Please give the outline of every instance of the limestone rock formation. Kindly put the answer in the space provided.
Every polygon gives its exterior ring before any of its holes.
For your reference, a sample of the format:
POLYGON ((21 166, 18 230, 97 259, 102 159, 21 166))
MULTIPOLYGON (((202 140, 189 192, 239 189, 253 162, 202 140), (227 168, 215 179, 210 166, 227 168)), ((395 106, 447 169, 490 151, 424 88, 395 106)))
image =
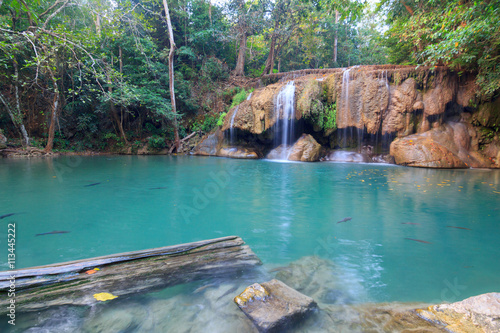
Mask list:
POLYGON ((417 309, 419 316, 428 321, 437 324, 437 326, 443 326, 446 331, 454 333, 477 333, 482 332, 487 333, 500 332, 500 293, 489 293, 468 298, 462 301, 450 304, 443 304, 431 306, 426 309, 417 309))
MULTIPOLYGON (((232 119, 235 112, 236 114, 233 120, 233 127, 254 134, 261 134, 275 125, 277 119, 276 117, 274 108, 275 104, 275 97, 286 84, 286 82, 280 82, 255 90, 252 94, 251 99, 243 101, 242 103, 237 106, 232 108, 227 115, 221 130, 224 131, 228 130, 231 126, 231 117, 232 119)), ((306 81, 296 81, 296 92, 295 96, 299 96, 306 84, 306 81)), ((303 116, 296 111, 295 118, 299 119, 303 116)))
POLYGON ((193 152, 195 155, 212 156, 216 156, 220 149, 222 145, 223 135, 222 131, 218 130, 216 132, 206 135, 201 141, 194 149, 193 152))
POLYGON ((411 135, 406 137, 397 139, 391 143, 390 150, 392 156, 394 156, 396 164, 419 167, 446 168, 490 167, 492 162, 477 152, 477 147, 474 147, 473 137, 475 133, 470 124, 449 122, 424 133, 411 135))
MULTIPOLYGON (((295 89, 295 126, 310 135, 327 149, 347 147, 359 150, 362 145, 373 145, 380 153, 380 142, 385 147, 395 139, 391 146, 391 154, 397 164, 411 166, 441 168, 500 167, 500 98, 489 102, 479 102, 475 96, 478 88, 472 75, 459 76, 445 67, 432 67, 388 66, 363 66, 324 72, 320 78, 313 74, 293 78, 295 89)), ((280 81, 254 91, 251 98, 230 110, 220 131, 207 137, 194 149, 194 153, 200 155, 214 155, 239 158, 256 158, 251 149, 258 146, 261 151, 268 149, 277 141, 272 139, 283 133, 275 125, 280 115, 276 115, 275 106, 279 92, 286 86, 287 82, 280 81), (224 132, 234 127, 243 147, 240 153, 229 147, 221 151, 224 144, 224 132)), ((287 147, 275 147, 267 157, 282 159, 287 156, 296 161, 317 161, 316 153, 323 149, 313 142, 305 151, 300 139, 295 151, 287 147)), ((364 162, 391 162, 392 158, 378 157, 369 153, 368 157, 354 154, 342 155, 336 153, 325 156, 325 160, 364 162)), ((259 151, 254 152, 260 157, 259 151)))
POLYGON ((361 129, 366 128, 367 132, 371 134, 377 133, 380 127, 383 113, 387 108, 389 104, 389 84, 384 76, 377 76, 372 73, 365 73, 356 68, 351 70, 355 72, 346 73, 340 88, 336 87, 337 93, 337 128, 357 127, 361 129), (341 91, 340 95, 337 91, 341 91))
POLYGON ((289 161, 296 161, 311 162, 318 161, 320 156, 321 146, 311 135, 307 134, 303 134, 292 147, 288 157, 289 161))
POLYGON ((234 298, 235 302, 240 308, 253 322, 260 332, 281 332, 307 315, 317 306, 313 299, 298 292, 280 281, 275 279, 261 284, 256 283, 246 288, 244 292, 234 298))
POLYGON ((407 126, 406 118, 408 113, 410 113, 418 109, 422 109, 426 106, 422 101, 417 99, 422 96, 417 93, 417 84, 414 78, 409 78, 400 85, 393 89, 391 98, 387 112, 383 122, 382 130, 382 134, 398 132, 403 132, 407 126))

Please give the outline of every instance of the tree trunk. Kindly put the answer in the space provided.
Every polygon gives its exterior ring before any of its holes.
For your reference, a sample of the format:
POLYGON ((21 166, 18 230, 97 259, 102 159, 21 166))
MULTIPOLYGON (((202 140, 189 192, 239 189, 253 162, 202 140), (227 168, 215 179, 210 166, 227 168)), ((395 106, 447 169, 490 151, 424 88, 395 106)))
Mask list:
POLYGON ((240 34, 240 41, 239 50, 236 67, 235 68, 233 72, 234 77, 235 76, 244 76, 245 57, 246 53, 247 43, 247 35, 246 31, 242 31, 240 34))
POLYGON ((338 36, 338 19, 339 13, 336 9, 335 11, 335 25, 334 44, 334 67, 337 62, 337 54, 338 36))
POLYGON ((13 62, 15 74, 15 89, 16 109, 18 118, 16 120, 14 124, 15 126, 19 126, 19 128, 23 137, 23 146, 28 147, 29 145, 29 138, 27 132, 23 123, 23 117, 21 111, 19 93, 19 81, 18 64, 16 59, 14 59, 13 62))
MULTIPOLYGON (((48 137, 47 144, 44 150, 46 153, 51 152, 53 148, 53 144, 55 133, 55 126, 57 119, 59 104, 60 95, 58 87, 57 81, 52 70, 48 64, 47 68, 54 86, 54 96, 52 104, 52 108, 50 118, 50 123, 48 133, 48 137)), ((48 54, 48 53, 44 45, 45 53, 48 54)))
POLYGON ((0 100, 7 110, 8 113, 13 123, 16 128, 19 126, 25 142, 27 142, 26 145, 27 147, 29 144, 29 140, 28 135, 24 126, 22 123, 19 125, 15 115, 14 114, 9 104, 0 92, 0 100))
POLYGON ((170 48, 168 60, 169 70, 169 83, 171 102, 174 119, 174 130, 176 150, 178 152, 179 150, 180 142, 178 130, 177 114, 176 109, 175 97, 174 84, 174 65, 173 63, 174 59, 174 55, 175 45, 173 31, 169 11, 168 5, 166 0, 163 0, 164 10, 165 8, 165 14, 167 22, 169 34, 170 48))
MULTIPOLYGON (((112 116, 118 127, 119 132, 120 136, 127 145, 128 141, 126 137, 121 119, 118 116, 115 105, 113 101, 112 95, 113 91, 112 82, 109 72, 111 71, 111 66, 113 65, 106 65, 106 77, 108 84, 109 102, 110 112, 112 116)), ((113 59, 112 58, 111 63, 113 63, 113 59)), ((103 62, 105 62, 104 60, 103 58, 103 62)))
POLYGON ((50 306, 73 305, 92 305, 98 303, 93 295, 106 290, 119 297, 163 289, 167 287, 213 277, 229 276, 254 269, 262 262, 238 236, 231 236, 221 238, 165 247, 117 254, 94 258, 10 271, 0 272, 0 314, 7 314, 9 302, 8 294, 12 274, 16 276, 16 308, 20 311, 36 311, 50 306), (100 268, 94 275, 84 273, 91 268, 100 268))
POLYGON ((265 66, 263 73, 263 75, 268 74, 272 74, 272 72, 270 72, 272 69, 274 62, 275 49, 276 41, 276 37, 275 33, 273 33, 271 41, 270 49, 268 57, 266 61, 265 66))

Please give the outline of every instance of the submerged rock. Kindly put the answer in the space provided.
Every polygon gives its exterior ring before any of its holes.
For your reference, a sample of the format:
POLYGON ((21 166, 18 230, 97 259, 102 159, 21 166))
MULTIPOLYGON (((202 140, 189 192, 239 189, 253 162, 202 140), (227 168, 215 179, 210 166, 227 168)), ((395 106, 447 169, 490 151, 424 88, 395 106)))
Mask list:
POLYGON ((258 159, 259 155, 256 150, 239 147, 224 147, 226 148, 222 148, 217 152, 217 156, 241 159, 258 159))
POLYGON ((289 159, 287 158, 291 149, 291 147, 287 147, 283 145, 281 145, 273 149, 268 153, 266 157, 267 159, 276 160, 285 160, 289 159))
POLYGON ((347 151, 334 151, 330 153, 324 158, 325 161, 338 162, 345 162, 364 163, 368 163, 372 162, 372 160, 369 155, 355 152, 347 151))
POLYGON ((282 267, 277 273, 275 278, 282 281, 289 286, 306 295, 313 298, 320 304, 348 304, 353 302, 354 296, 350 296, 346 290, 345 284, 341 280, 339 268, 332 261, 313 256, 307 256, 291 263, 286 267, 282 267))
POLYGON ((485 332, 487 333, 500 332, 500 293, 488 293, 482 295, 471 297, 459 302, 431 306, 426 309, 418 309, 416 310, 420 317, 430 322, 443 327, 446 331, 456 333, 466 333, 485 332))
POLYGON ((297 322, 311 312, 317 306, 313 299, 300 293, 284 284, 283 282, 274 279, 270 281, 260 284, 256 283, 246 288, 244 292, 233 299, 239 307, 252 321, 261 332, 279 332, 297 322))

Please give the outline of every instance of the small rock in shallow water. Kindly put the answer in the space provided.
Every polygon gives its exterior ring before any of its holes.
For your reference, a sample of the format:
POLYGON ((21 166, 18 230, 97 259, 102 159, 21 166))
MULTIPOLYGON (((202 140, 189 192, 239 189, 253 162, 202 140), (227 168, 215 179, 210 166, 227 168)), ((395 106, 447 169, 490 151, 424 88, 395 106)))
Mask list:
POLYGON ((284 284, 283 282, 274 279, 270 281, 260 284, 256 283, 245 289, 245 291, 234 299, 235 302, 245 314, 249 317, 260 332, 275 332, 282 331, 302 319, 314 309, 317 307, 313 299, 300 293, 284 284))

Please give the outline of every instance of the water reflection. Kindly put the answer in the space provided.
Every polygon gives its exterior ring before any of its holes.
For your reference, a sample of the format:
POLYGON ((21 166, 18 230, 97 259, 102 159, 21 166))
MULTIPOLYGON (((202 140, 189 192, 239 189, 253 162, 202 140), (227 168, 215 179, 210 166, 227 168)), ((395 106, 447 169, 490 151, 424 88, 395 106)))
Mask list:
MULTIPOLYGON (((330 261, 337 269, 329 271, 336 277, 338 287, 321 295, 332 302, 355 303, 391 301, 432 301, 437 299, 456 300, 499 289, 500 268, 495 261, 500 254, 497 244, 499 239, 500 175, 499 170, 445 170, 413 169, 385 165, 318 163, 278 163, 266 161, 242 161, 212 158, 174 157, 126 157, 82 157, 80 163, 67 159, 0 160, 0 215, 15 212, 26 212, 11 219, 19 222, 17 255, 19 267, 25 267, 169 245, 229 235, 240 235, 267 266, 286 267, 292 262, 310 257, 319 257, 330 261), (218 189, 187 221, 178 207, 192 203, 197 191, 203 192, 207 184, 216 183, 211 175, 227 169, 228 165, 236 166, 235 172, 218 189), (60 180, 55 173, 56 162, 71 169, 60 180), (69 230, 68 234, 37 237, 33 235, 54 230, 69 230), (463 286, 458 295, 450 294, 449 284, 463 286), (336 223, 348 216, 352 219, 344 223, 336 223), (100 182, 99 186, 87 187, 83 185, 100 182)), ((181 309, 194 312, 196 304, 206 305, 206 300, 185 300, 182 291, 175 304, 192 304, 181 309)), ((7 257, 0 257, 0 267, 5 267, 7 257)), ((7 230, 0 230, 0 237, 6 237, 7 230)))

